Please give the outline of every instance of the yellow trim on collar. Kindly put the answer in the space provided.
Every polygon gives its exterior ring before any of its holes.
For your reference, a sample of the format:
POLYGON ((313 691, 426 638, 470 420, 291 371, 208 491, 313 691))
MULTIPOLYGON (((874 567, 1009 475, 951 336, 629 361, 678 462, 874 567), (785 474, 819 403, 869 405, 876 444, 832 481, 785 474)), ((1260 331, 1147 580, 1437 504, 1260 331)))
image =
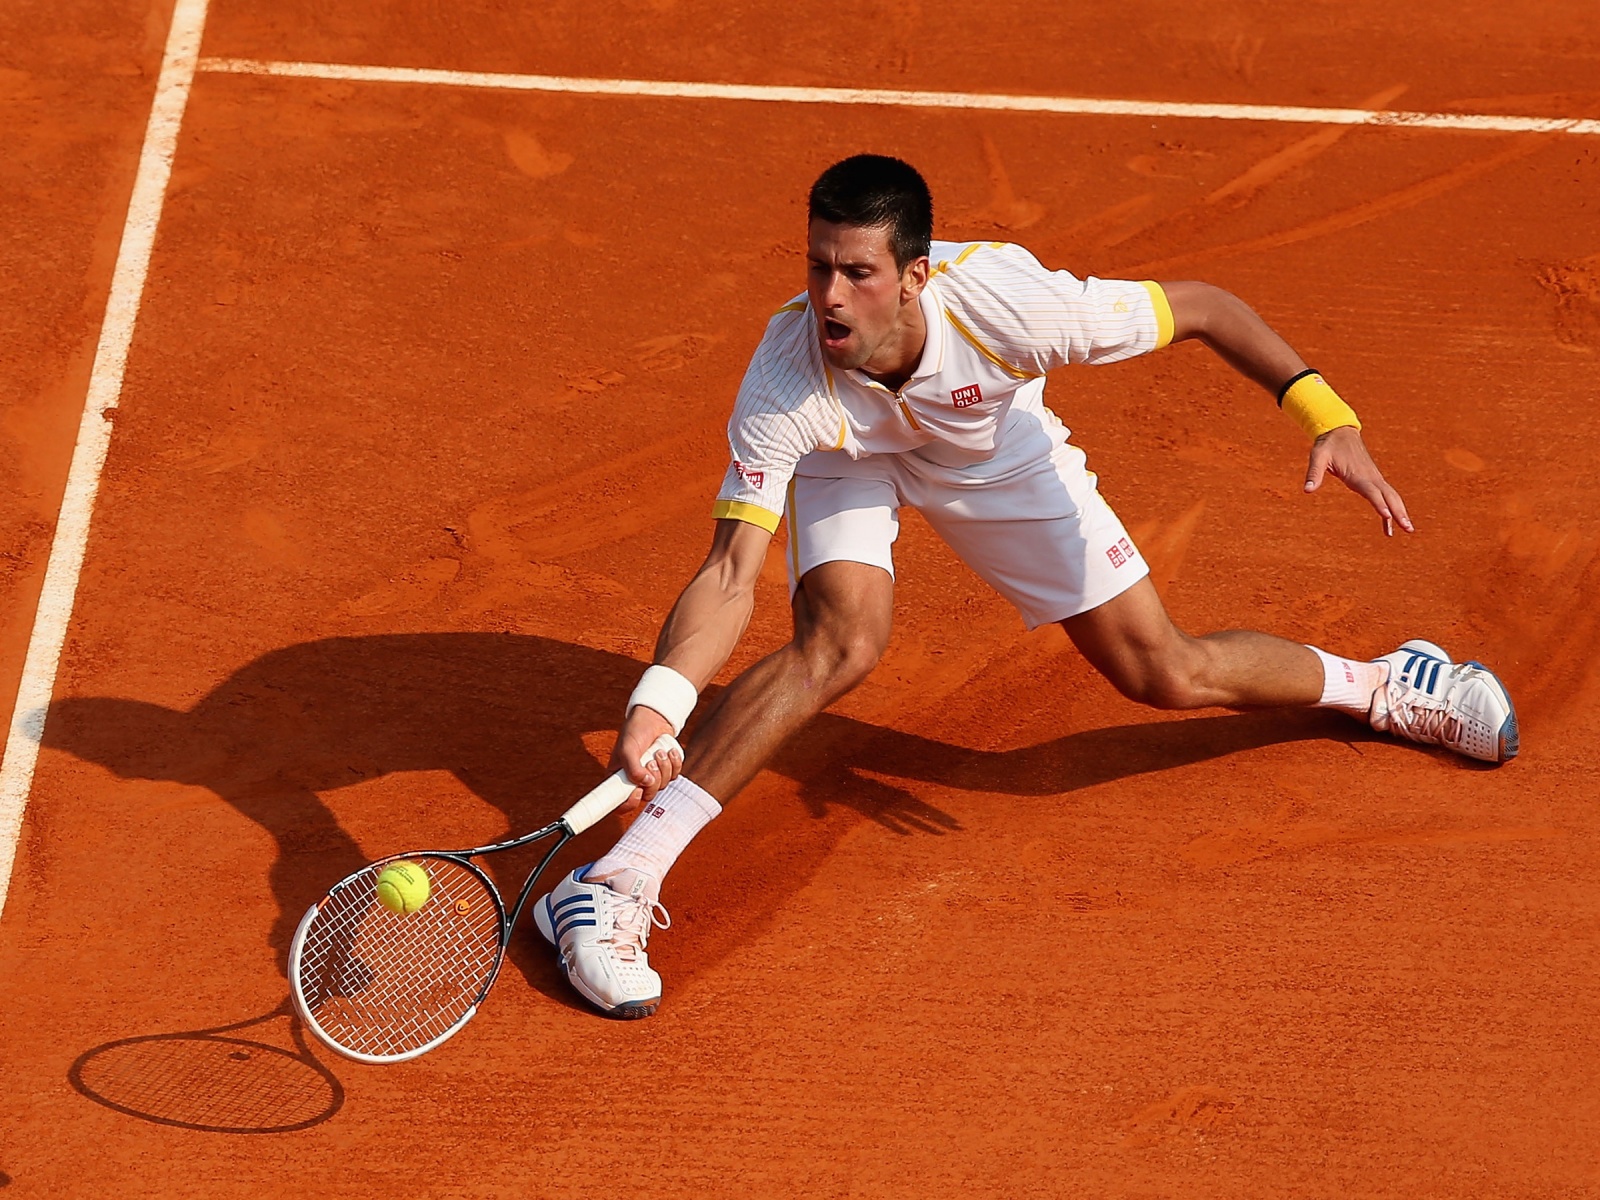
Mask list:
POLYGON ((959 254, 953 262, 948 260, 942 261, 935 266, 931 273, 935 275, 945 271, 951 267, 960 265, 975 252, 981 249, 996 249, 1001 248, 1007 243, 999 242, 988 242, 971 244, 959 254))
POLYGON ((1040 378, 1039 374, 1024 370, 1006 362, 987 346, 957 318, 949 308, 944 308, 944 314, 947 319, 962 336, 989 361, 1014 378, 1021 379, 1040 378))
POLYGON ((782 517, 782 513, 774 513, 758 505, 740 501, 719 500, 714 504, 712 515, 714 519, 731 519, 753 524, 765 530, 770 534, 775 532, 782 517))

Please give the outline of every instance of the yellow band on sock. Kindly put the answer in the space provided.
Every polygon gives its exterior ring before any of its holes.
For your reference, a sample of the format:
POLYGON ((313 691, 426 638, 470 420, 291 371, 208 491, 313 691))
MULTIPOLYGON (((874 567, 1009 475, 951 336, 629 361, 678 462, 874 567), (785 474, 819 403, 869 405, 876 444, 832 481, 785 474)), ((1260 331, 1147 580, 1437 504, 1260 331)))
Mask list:
POLYGON ((1294 377, 1286 384, 1279 397, 1279 404, 1307 435, 1313 440, 1334 429, 1348 426, 1360 430, 1362 425, 1353 410, 1324 380, 1315 370, 1308 370, 1294 377))

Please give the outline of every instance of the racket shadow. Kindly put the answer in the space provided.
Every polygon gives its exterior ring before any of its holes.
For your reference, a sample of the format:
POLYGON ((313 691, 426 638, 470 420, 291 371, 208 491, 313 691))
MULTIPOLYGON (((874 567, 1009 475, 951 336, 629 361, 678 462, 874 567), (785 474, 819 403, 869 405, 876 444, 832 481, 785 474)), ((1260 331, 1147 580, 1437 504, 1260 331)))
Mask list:
POLYGON ((285 1003, 263 1015, 207 1029, 122 1038, 88 1049, 73 1062, 66 1076, 71 1087, 85 1099, 116 1112, 153 1124, 221 1134, 282 1134, 308 1129, 332 1119, 344 1105, 345 1092, 338 1078, 311 1053, 300 1023, 285 1003), (292 1050, 240 1034, 279 1021, 285 1022, 292 1050))

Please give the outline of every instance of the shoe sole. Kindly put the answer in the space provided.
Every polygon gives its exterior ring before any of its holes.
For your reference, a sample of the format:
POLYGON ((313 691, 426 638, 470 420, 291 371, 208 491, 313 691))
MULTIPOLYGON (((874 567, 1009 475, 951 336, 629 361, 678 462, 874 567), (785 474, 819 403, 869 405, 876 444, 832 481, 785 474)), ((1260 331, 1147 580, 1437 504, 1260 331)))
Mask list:
MULTIPOLYGON (((1482 672, 1492 684, 1505 704, 1508 714, 1497 733, 1497 765, 1509 762, 1518 755, 1520 747, 1520 730, 1515 708, 1508 691, 1495 673, 1480 662, 1469 660, 1465 664, 1482 672)), ((1424 639, 1410 639, 1399 649, 1422 653, 1446 662, 1452 661, 1441 647, 1424 639)))
MULTIPOLYGON (((620 1020, 632 1020, 650 1017, 656 1012, 660 1002, 660 996, 647 1000, 628 1002, 620 1006, 610 1007, 594 995, 580 980, 567 970, 563 961, 563 971, 570 984, 580 995, 605 1016, 620 1020)), ((553 919, 549 909, 549 894, 535 903, 534 916, 535 925, 541 935, 551 946, 556 948, 560 959, 559 946, 554 935, 553 919)))

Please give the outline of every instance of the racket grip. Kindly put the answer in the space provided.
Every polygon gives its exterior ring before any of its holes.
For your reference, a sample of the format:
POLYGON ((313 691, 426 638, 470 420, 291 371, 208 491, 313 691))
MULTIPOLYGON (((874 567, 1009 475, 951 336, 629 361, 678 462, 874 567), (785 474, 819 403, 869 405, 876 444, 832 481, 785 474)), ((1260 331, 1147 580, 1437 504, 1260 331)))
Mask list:
MULTIPOLYGON (((621 770, 608 778, 569 808, 560 819, 574 835, 580 834, 627 801, 637 786, 621 770)), ((682 750, 677 741, 668 733, 655 740, 641 759, 641 763, 648 763, 660 751, 682 750)))

